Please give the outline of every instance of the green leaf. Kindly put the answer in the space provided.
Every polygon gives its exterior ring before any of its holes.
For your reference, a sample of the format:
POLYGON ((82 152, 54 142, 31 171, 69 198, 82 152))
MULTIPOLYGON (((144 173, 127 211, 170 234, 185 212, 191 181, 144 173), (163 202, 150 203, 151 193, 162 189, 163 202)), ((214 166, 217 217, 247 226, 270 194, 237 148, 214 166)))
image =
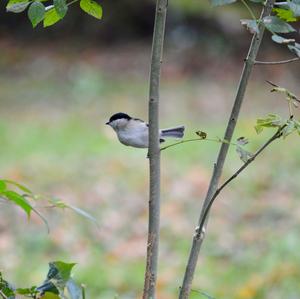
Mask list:
POLYGON ((52 263, 54 264, 57 269, 59 273, 58 274, 66 283, 69 279, 71 274, 72 268, 77 264, 75 263, 67 263, 60 261, 56 261, 52 263))
POLYGON ((43 4, 41 2, 35 1, 30 6, 28 10, 28 16, 31 22, 33 27, 36 27, 38 23, 39 23, 44 19, 45 13, 45 8, 43 4))
POLYGON ((11 184, 17 187, 21 190, 28 194, 32 194, 33 192, 25 186, 17 182, 10 180, 4 179, 6 180, 2 180, 8 184, 11 184))
POLYGON ((258 25, 256 21, 257 20, 247 19, 241 19, 240 21, 242 25, 246 27, 248 31, 249 30, 252 34, 256 33, 259 33, 259 30, 258 25))
POLYGON ((290 10, 288 10, 280 8, 274 8, 273 11, 275 12, 278 17, 284 21, 288 22, 292 22, 297 21, 297 18, 295 18, 294 13, 290 10))
POLYGON ((251 2, 256 3, 263 3, 266 1, 264 0, 250 0, 251 2))
POLYGON ((220 6, 230 4, 235 2, 238 0, 211 0, 211 4, 214 6, 220 6))
POLYGON ((81 0, 80 2, 80 6, 82 10, 86 12, 88 14, 98 19, 101 19, 102 17, 102 7, 96 2, 92 0, 81 0))
POLYGON ((68 8, 66 1, 67 0, 54 0, 53 3, 56 11, 60 18, 62 18, 66 15, 68 8))
POLYGON ((268 30, 272 32, 281 33, 285 33, 294 32, 295 30, 292 26, 275 16, 267 16, 263 18, 263 22, 268 30))
POLYGON ((289 50, 295 54, 299 57, 300 57, 300 44, 298 43, 293 44, 295 45, 288 45, 289 50))
POLYGON ((291 11, 294 17, 299 17, 300 15, 300 1, 298 0, 291 0, 293 1, 281 2, 275 4, 281 7, 280 8, 291 11))
POLYGON ((1 193, 7 198, 7 199, 13 202, 25 211, 29 218, 31 212, 33 208, 32 207, 27 201, 24 197, 13 191, 9 190, 1 193))
POLYGON ((263 131, 264 128, 278 128, 282 126, 283 125, 282 120, 280 116, 275 114, 268 114, 265 118, 261 118, 257 119, 257 122, 255 128, 255 129, 258 135, 259 134, 263 131))
POLYGON ((274 42, 281 44, 286 44, 290 43, 295 42, 295 39, 287 39, 275 34, 273 34, 272 37, 271 37, 274 42))
POLYGON ((33 287, 29 288, 18 288, 16 289, 16 293, 22 295, 26 295, 32 297, 33 297, 32 295, 37 293, 36 288, 34 285, 33 287))
POLYGON ((43 27, 48 27, 56 23, 62 19, 58 14, 56 10, 53 8, 48 11, 46 11, 45 16, 43 22, 43 27))
POLYGON ((39 298, 42 299, 61 299, 61 297, 56 294, 48 292, 44 292, 46 293, 41 297, 39 298))
POLYGON ((24 11, 28 6, 30 4, 29 0, 11 0, 7 3, 6 8, 6 10, 9 12, 19 13, 24 11))
POLYGON ((4 191, 6 190, 6 184, 4 180, 0 180, 0 194, 4 191))

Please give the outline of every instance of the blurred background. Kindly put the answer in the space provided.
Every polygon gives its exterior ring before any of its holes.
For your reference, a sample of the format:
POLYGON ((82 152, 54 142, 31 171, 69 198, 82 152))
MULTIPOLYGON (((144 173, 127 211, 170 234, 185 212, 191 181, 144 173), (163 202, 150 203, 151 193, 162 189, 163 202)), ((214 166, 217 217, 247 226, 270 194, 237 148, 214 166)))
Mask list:
MULTIPOLYGON (((49 236, 40 220, 34 216, 28 222, 23 211, 8 204, 0 203, 0 267, 7 280, 20 287, 39 284, 47 274, 49 261, 58 260, 77 263, 73 278, 87 286, 87 298, 140 298, 143 285, 147 233, 148 165, 146 151, 122 146, 111 129, 103 125, 113 113, 121 111, 147 120, 148 79, 152 30, 155 5, 154 1, 102 0, 103 20, 99 21, 83 13, 77 5, 73 5, 64 19, 53 27, 33 29, 25 14, 5 13, 5 0, 0 3, 0 91, 0 175, 4 178, 15 180, 26 185, 36 193, 56 197, 87 211, 99 220, 99 227, 68 210, 63 211, 47 208, 43 202, 38 203, 38 208, 49 220, 51 231, 49 236)), ((204 298, 203 292, 217 299, 280 298, 299 298, 300 260, 300 220, 299 189, 300 171, 299 138, 296 134, 273 144, 236 180, 221 194, 212 211, 207 236, 201 254, 193 286, 192 298, 204 298)), ((240 18, 249 18, 245 9, 237 4, 213 9, 207 0, 171 0, 169 4, 161 88, 161 127, 186 124, 186 137, 194 137, 197 130, 205 131, 210 138, 223 137, 225 125, 230 113, 244 59, 252 37, 240 24, 240 18)), ((162 211, 158 297, 162 299, 175 298, 182 280, 194 229, 220 144, 212 142, 194 142, 172 148, 162 153, 162 211)), ((299 63, 276 66, 256 66, 251 77, 235 138, 245 136, 251 140, 247 150, 254 151, 274 132, 268 130, 257 136, 254 127, 257 118, 270 112, 289 117, 285 99, 272 93, 264 80, 270 80, 289 89, 296 94, 300 93, 299 63)), ((283 60, 294 56, 284 47, 271 43, 267 32, 259 54, 259 60, 283 60)), ((241 162, 232 147, 225 167, 224 180, 240 166, 241 162)), ((259 6, 252 7, 259 15, 259 6)))

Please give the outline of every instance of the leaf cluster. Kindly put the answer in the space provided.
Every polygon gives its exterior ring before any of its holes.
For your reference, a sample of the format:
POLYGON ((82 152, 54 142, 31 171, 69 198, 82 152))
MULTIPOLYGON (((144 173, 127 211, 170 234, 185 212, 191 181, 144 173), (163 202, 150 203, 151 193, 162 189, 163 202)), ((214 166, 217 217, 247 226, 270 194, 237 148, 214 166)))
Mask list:
MULTIPOLYGON (((250 13, 252 19, 241 19, 241 24, 247 28, 252 34, 259 33, 259 26, 261 23, 264 24, 265 28, 272 33, 272 40, 276 43, 280 44, 287 45, 288 49, 298 57, 300 57, 300 44, 296 42, 294 38, 287 38, 281 35, 296 32, 295 28, 288 23, 298 21, 300 20, 300 0, 289 0, 285 2, 276 2, 275 5, 278 6, 272 10, 276 15, 267 16, 262 19, 257 19, 254 14, 250 6, 248 5, 246 0, 241 0, 241 3, 245 5, 245 6, 250 13)), ((217 6, 225 5, 237 2, 239 0, 211 0, 212 5, 217 6)), ((260 0, 249 0, 250 2, 263 5, 264 1, 260 0)))
MULTIPOLYGON (((277 114, 270 113, 263 117, 257 119, 256 122, 255 129, 257 134, 260 134, 264 129, 269 128, 278 130, 278 137, 282 137, 284 139, 289 135, 296 132, 300 135, 300 121, 294 119, 293 111, 293 107, 298 108, 300 101, 294 93, 283 87, 277 85, 269 81, 266 81, 273 87, 270 92, 277 92, 283 95, 288 104, 288 107, 290 116, 288 120, 283 120, 281 116, 277 114)), ((253 154, 245 149, 244 146, 248 144, 248 140, 244 137, 239 137, 236 142, 236 151, 243 162, 246 163, 249 159, 253 157, 253 154)))
POLYGON ((27 9, 27 13, 28 17, 31 22, 32 26, 35 27, 43 21, 43 27, 47 27, 52 25, 63 19, 68 11, 68 7, 74 3, 78 2, 81 9, 88 14, 98 19, 102 19, 102 6, 97 2, 93 0, 52 0, 52 3, 48 5, 43 4, 50 1, 47 0, 9 0, 6 6, 6 11, 16 13, 21 13, 27 9))
POLYGON ((30 218, 32 212, 36 213, 42 220, 46 225, 49 231, 49 227, 47 221, 43 215, 38 211, 30 201, 34 203, 42 200, 46 202, 51 207, 62 209, 69 209, 76 213, 97 224, 97 220, 91 215, 87 212, 75 206, 66 203, 59 199, 55 198, 38 195, 35 194, 29 189, 25 186, 19 183, 12 180, 4 179, 0 179, 0 199, 10 202, 16 205, 22 209, 26 213, 28 218, 30 218))
POLYGON ((71 277, 71 273, 75 263, 67 263, 60 261, 49 262, 49 269, 46 278, 43 283, 39 286, 33 286, 26 288, 15 288, 2 277, 2 273, 0 271, 0 299, 2 295, 2 297, 6 299, 14 299, 21 296, 37 299, 85 299, 85 294, 83 286, 79 286, 71 277))
POLYGON ((0 179, 0 198, 7 200, 15 204, 25 211, 25 212, 29 218, 30 216, 32 211, 36 211, 33 207, 29 202, 27 198, 30 197, 34 197, 33 192, 23 185, 11 180, 4 179, 0 179), (13 190, 12 187, 14 187, 18 190, 13 190))

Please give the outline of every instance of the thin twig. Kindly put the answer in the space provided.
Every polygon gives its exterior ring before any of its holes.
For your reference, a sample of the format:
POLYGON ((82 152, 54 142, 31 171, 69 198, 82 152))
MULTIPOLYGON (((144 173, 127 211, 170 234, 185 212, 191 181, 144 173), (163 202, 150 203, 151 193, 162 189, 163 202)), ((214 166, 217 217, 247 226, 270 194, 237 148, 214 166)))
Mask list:
POLYGON ((79 1, 80 0, 75 0, 71 1, 68 3, 67 2, 67 6, 69 6, 79 1))
POLYGON ((160 148, 160 151, 167 149, 171 147, 179 145, 185 143, 197 141, 208 141, 220 143, 225 143, 233 145, 237 145, 236 143, 228 142, 227 140, 223 140, 219 138, 218 139, 206 138, 194 138, 192 139, 187 139, 176 142, 164 147, 160 148))
MULTIPOLYGON (((250 75, 252 71, 263 36, 265 27, 261 20, 265 17, 271 14, 274 3, 275 0, 267 0, 262 10, 258 24, 259 30, 253 36, 247 57, 244 62, 244 66, 238 86, 234 103, 230 117, 228 121, 226 131, 223 139, 230 142, 232 138, 244 98, 250 75)), ((192 245, 189 256, 181 289, 180 290, 179 299, 188 299, 191 289, 193 279, 202 243, 204 238, 201 238, 202 232, 196 230, 196 234, 193 236, 192 245)), ((210 182, 208 190, 205 199, 203 203, 198 221, 198 227, 203 221, 203 217, 207 207, 210 203, 212 196, 216 192, 228 151, 229 145, 225 143, 222 143, 210 182)), ((203 228, 205 228, 208 218, 206 214, 203 228)))
POLYGON ((252 10, 245 0, 241 0, 242 3, 246 8, 249 12, 253 20, 256 21, 256 18, 252 10))
POLYGON ((149 210, 148 233, 146 266, 143 295, 143 299, 155 299, 157 277, 159 244, 160 222, 160 156, 159 133, 159 99, 160 77, 162 60, 164 37, 168 0, 157 0, 156 7, 152 46, 150 72, 149 97, 148 107, 149 125, 149 149, 148 153, 149 161, 149 210))
MULTIPOLYGON (((299 103, 300 103, 300 98, 299 100, 295 94, 293 94, 286 89, 281 87, 278 85, 274 83, 269 80, 265 80, 267 83, 274 87, 284 89, 286 94, 290 97, 293 98, 291 99, 299 103)), ((272 89, 271 92, 273 91, 272 89)))
POLYGON ((299 57, 294 58, 280 61, 259 61, 255 60, 254 64, 257 65, 276 65, 285 64, 297 61, 299 61, 300 59, 299 57))
POLYGON ((220 192, 233 180, 244 170, 255 160, 257 156, 261 154, 271 143, 282 136, 282 131, 286 124, 285 124, 277 130, 277 132, 259 149, 253 155, 253 156, 248 159, 237 171, 220 186, 215 192, 212 197, 203 214, 203 216, 199 226, 197 229, 198 229, 200 233, 202 232, 206 221, 206 219, 213 204, 220 192))

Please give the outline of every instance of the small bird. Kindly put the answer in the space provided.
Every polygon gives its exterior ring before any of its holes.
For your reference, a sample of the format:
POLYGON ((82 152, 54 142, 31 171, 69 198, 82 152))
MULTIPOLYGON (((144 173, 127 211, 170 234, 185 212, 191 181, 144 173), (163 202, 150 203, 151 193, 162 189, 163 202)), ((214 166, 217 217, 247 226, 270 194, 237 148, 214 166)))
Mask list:
MULTIPOLYGON (((109 120, 106 124, 112 127, 116 133, 119 140, 123 145, 139 148, 148 148, 148 137, 149 125, 142 120, 137 118, 133 118, 125 113, 120 112, 111 116, 109 120)), ((179 126, 173 128, 163 129, 159 131, 160 137, 160 142, 165 142, 164 138, 168 137, 175 138, 182 138, 184 135, 185 126, 179 126)))

